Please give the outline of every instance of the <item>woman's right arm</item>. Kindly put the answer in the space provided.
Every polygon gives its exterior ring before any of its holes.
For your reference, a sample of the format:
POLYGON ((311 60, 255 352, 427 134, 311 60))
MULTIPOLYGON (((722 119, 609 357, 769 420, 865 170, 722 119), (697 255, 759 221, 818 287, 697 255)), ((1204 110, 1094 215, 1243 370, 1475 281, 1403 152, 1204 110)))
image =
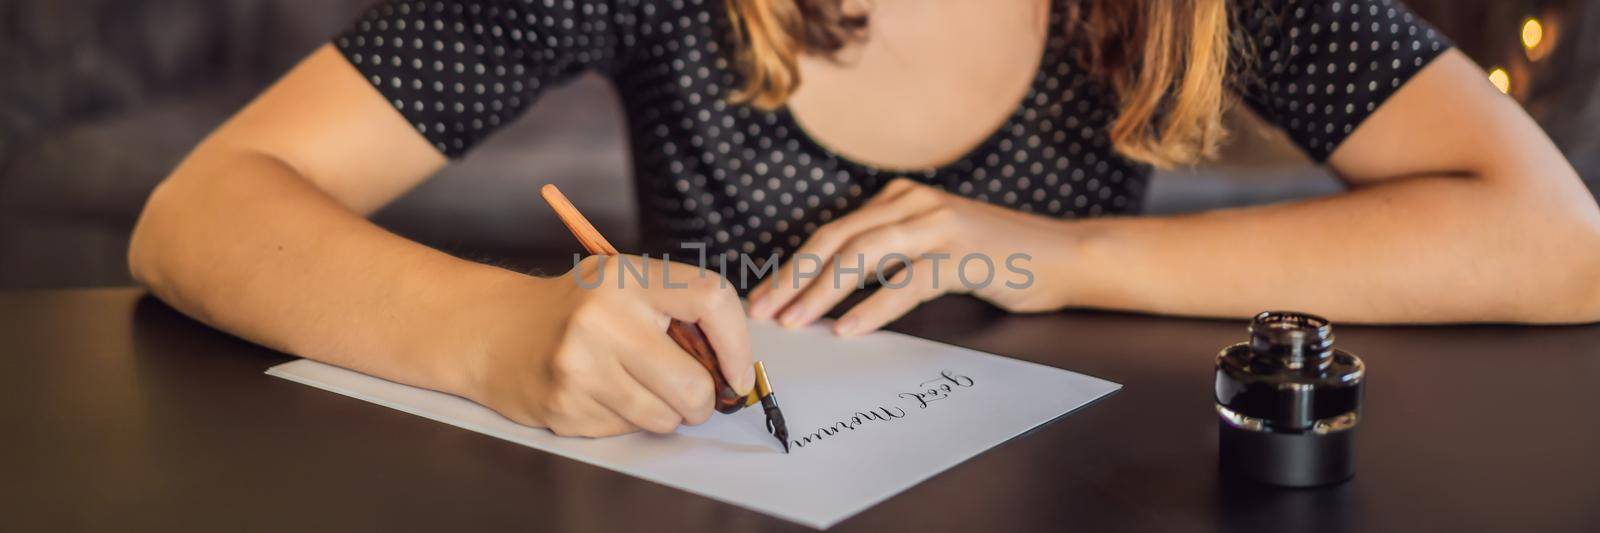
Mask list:
POLYGON ((166 302, 196 319, 278 350, 372 371, 369 354, 382 353, 397 360, 383 368, 387 377, 436 389, 460 390, 464 377, 433 354, 447 325, 396 313, 447 315, 416 304, 451 307, 474 290, 506 280, 508 274, 463 262, 383 231, 362 217, 441 168, 446 160, 413 131, 331 46, 324 46, 210 135, 154 190, 134 231, 128 259, 133 276, 166 302), (427 283, 428 278, 460 280, 451 284, 427 283))
MULTIPOLYGON (((575 435, 604 435, 643 429, 669 432, 681 422, 697 423, 709 416, 712 394, 706 373, 659 332, 666 316, 701 323, 721 355, 730 383, 743 392, 751 385, 749 347, 736 296, 712 283, 691 284, 692 298, 634 287, 581 290, 569 280, 536 278, 455 258, 387 232, 363 218, 437 171, 446 162, 332 46, 323 46, 204 140, 152 194, 135 229, 128 257, 132 274, 164 301, 198 320, 272 348, 404 383, 460 395, 488 406, 517 421, 575 435)), ((690 273, 679 273, 677 279, 702 279, 690 273)))

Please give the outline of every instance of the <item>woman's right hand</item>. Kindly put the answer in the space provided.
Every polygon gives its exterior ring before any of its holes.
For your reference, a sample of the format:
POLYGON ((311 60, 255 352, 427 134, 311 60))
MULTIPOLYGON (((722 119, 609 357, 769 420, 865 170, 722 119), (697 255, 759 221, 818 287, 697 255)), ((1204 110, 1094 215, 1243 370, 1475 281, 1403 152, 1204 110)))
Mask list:
POLYGON ((712 380, 705 368, 667 336, 666 329, 672 318, 700 326, 710 340, 729 385, 742 395, 754 385, 754 372, 745 315, 736 293, 717 273, 692 266, 633 256, 619 256, 636 267, 645 262, 646 284, 618 271, 620 257, 588 257, 563 276, 552 278, 517 277, 515 288, 492 295, 481 321, 484 335, 466 367, 468 390, 462 394, 521 424, 546 428, 562 436, 603 437, 642 430, 670 434, 681 424, 701 424, 711 416, 714 400, 712 380))
POLYGON ((747 333, 738 300, 713 275, 683 264, 671 267, 671 280, 688 288, 662 288, 662 261, 651 261, 651 286, 641 287, 631 279, 619 289, 612 274, 602 288, 580 289, 573 276, 582 271, 592 278, 600 260, 591 257, 569 275, 545 280, 450 256, 383 230, 364 217, 437 172, 447 161, 334 46, 326 44, 205 139, 150 196, 132 237, 128 258, 132 275, 160 298, 191 317, 267 347, 414 386, 449 392, 483 404, 514 420, 571 435, 607 435, 643 429, 664 432, 709 418, 713 397, 708 372, 664 335, 668 316, 702 325, 718 354, 731 386, 748 391, 754 378, 747 333))

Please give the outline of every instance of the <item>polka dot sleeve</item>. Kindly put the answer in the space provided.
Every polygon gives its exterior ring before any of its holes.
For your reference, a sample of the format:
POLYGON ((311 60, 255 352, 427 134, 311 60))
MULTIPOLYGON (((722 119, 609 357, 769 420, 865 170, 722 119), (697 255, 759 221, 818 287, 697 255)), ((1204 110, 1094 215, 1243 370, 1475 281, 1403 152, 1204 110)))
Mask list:
POLYGON ((1245 44, 1255 61, 1244 63, 1237 85, 1244 101, 1265 119, 1278 125, 1315 160, 1322 163, 1367 118, 1416 73, 1451 46, 1444 37, 1399 2, 1391 0, 1276 0, 1247 4, 1240 13, 1245 44))
POLYGON ((333 41, 337 48, 429 142, 448 157, 459 158, 496 129, 517 117, 546 88, 591 68, 606 70, 614 67, 632 36, 625 30, 634 24, 632 8, 639 0, 386 0, 372 8, 333 41))

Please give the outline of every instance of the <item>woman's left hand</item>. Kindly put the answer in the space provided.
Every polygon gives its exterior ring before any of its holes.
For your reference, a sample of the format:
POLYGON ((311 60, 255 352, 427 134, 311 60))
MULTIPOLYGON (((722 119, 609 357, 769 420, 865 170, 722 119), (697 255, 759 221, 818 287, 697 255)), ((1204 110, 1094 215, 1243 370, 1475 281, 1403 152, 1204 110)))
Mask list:
POLYGON ((877 279, 883 287, 844 314, 833 327, 836 335, 859 335, 882 327, 920 304, 945 293, 970 293, 1011 312, 1048 311, 1069 304, 1061 267, 1070 263, 1071 248, 1070 222, 1008 209, 955 195, 906 179, 897 179, 855 211, 819 228, 774 274, 749 294, 751 316, 756 319, 774 319, 789 328, 804 326, 821 317, 869 279, 877 279))

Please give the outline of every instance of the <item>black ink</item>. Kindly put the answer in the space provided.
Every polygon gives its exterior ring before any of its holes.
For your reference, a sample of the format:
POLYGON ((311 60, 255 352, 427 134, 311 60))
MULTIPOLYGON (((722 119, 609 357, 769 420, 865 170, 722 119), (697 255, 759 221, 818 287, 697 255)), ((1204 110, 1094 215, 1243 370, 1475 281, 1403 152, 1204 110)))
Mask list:
MULTIPOLYGON (((870 422, 890 422, 907 416, 908 412, 902 408, 881 406, 871 410, 855 412, 852 416, 816 430, 791 441, 794 448, 802 448, 809 444, 837 435, 846 430, 855 431, 870 422)), ((916 400, 922 408, 926 408, 929 402, 945 399, 953 392, 960 389, 973 387, 975 381, 970 377, 947 370, 940 372, 939 377, 922 382, 916 385, 923 390, 916 392, 900 393, 900 397, 916 400)))
POLYGON ((870 421, 886 422, 905 417, 907 413, 901 408, 879 407, 875 409, 863 412, 857 412, 849 418, 838 422, 832 425, 820 428, 814 432, 792 441, 793 447, 800 448, 829 436, 833 436, 844 430, 854 430, 870 421))
POLYGON ((940 373, 940 377, 920 383, 921 391, 902 393, 898 397, 917 400, 920 408, 927 408, 931 402, 946 399, 957 388, 971 388, 975 382, 972 378, 945 370, 940 373))

